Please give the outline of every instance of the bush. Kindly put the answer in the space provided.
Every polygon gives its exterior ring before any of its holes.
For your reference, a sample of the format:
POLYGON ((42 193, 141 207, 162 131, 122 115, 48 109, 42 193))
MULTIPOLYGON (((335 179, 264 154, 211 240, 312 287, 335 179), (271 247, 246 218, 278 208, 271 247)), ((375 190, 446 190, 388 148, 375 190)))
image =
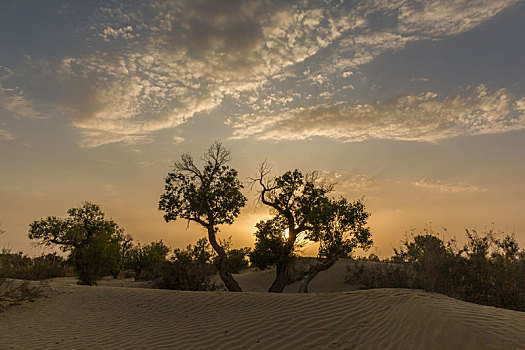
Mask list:
POLYGON ((33 301, 42 295, 42 288, 32 286, 27 280, 22 282, 13 280, 7 280, 0 276, 0 313, 8 304, 13 305, 17 305, 24 301, 33 301))
POLYGON ((17 253, 12 253, 4 248, 0 254, 0 276, 16 279, 35 280, 41 280, 56 277, 73 276, 72 266, 63 258, 55 253, 42 255, 34 258, 29 257, 21 252, 17 253))
POLYGON ((247 269, 249 265, 248 257, 251 251, 252 250, 248 247, 237 249, 231 249, 227 251, 229 271, 233 273, 238 273, 242 270, 247 269))
POLYGON ((454 240, 444 241, 434 234, 417 235, 410 240, 406 239, 399 250, 395 249, 389 263, 372 264, 356 263, 355 268, 350 269, 346 281, 352 284, 360 284, 366 288, 387 288, 391 287, 414 288, 440 293, 466 301, 517 310, 525 311, 525 250, 520 250, 514 236, 489 231, 479 235, 475 230, 467 231, 467 244, 461 249, 457 248, 454 240))
POLYGON ((217 270, 213 263, 213 252, 207 240, 204 238, 198 240, 195 246, 188 245, 185 250, 177 249, 174 250, 174 256, 164 264, 161 277, 155 283, 155 288, 198 291, 206 291, 216 289, 215 285, 211 280, 211 276, 215 274, 217 270))
POLYGON ((166 257, 170 250, 171 249, 164 244, 161 239, 159 242, 153 242, 149 245, 141 245, 139 244, 129 250, 124 268, 133 270, 135 273, 135 281, 153 280, 162 276, 164 267, 167 261, 166 257))

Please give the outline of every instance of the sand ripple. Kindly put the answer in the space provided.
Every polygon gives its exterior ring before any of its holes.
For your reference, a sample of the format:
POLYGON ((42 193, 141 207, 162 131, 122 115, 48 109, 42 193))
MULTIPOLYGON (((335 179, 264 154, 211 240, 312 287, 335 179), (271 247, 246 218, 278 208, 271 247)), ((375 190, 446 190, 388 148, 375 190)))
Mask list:
POLYGON ((131 349, 337 349, 525 349, 525 313, 466 303, 440 295, 411 290, 385 289, 332 293, 290 294, 203 292, 188 292, 103 286, 95 287, 57 284, 55 293, 34 303, 14 307, 0 314, 0 349, 104 349, 120 348, 131 349))

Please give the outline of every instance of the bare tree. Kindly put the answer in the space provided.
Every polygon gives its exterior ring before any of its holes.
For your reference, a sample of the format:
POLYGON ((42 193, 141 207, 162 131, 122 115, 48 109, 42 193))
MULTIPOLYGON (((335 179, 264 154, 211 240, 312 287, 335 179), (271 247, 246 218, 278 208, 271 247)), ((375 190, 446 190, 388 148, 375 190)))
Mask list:
POLYGON ((183 154, 180 161, 175 162, 173 169, 165 179, 165 192, 161 196, 159 203, 159 210, 165 211, 164 218, 166 222, 179 219, 184 219, 195 222, 206 228, 209 241, 218 256, 218 264, 219 274, 226 287, 230 291, 241 291, 240 286, 229 271, 227 254, 224 249, 219 243, 217 237, 219 230, 218 225, 232 224, 242 208, 246 203, 246 197, 241 193, 242 185, 237 176, 237 171, 226 165, 231 161, 230 152, 223 147, 221 143, 215 142, 203 156, 204 167, 199 169, 190 154, 183 154))

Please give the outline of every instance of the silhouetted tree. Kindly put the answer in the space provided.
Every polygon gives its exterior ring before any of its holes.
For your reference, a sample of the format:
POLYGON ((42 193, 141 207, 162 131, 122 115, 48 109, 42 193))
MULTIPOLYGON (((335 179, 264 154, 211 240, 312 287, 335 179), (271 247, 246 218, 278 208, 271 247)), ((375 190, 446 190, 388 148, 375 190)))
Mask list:
POLYGON ((218 271, 221 278, 229 291, 242 291, 229 270, 227 255, 217 240, 218 226, 224 224, 232 224, 234 220, 239 214, 240 210, 246 203, 246 199, 240 191, 243 187, 237 176, 237 171, 226 165, 231 161, 230 153, 219 142, 215 142, 203 156, 204 167, 199 170, 190 154, 183 154, 180 161, 174 163, 173 171, 169 173, 165 180, 165 192, 161 196, 159 203, 159 209, 165 212, 164 219, 168 222, 180 218, 195 222, 206 228, 208 235, 209 242, 219 257, 218 271))
POLYGON ((261 187, 259 199, 264 204, 271 208, 271 212, 277 218, 265 228, 261 226, 264 230, 260 234, 266 232, 271 236, 258 238, 259 246, 256 241, 255 251, 262 249, 261 243, 273 246, 278 250, 261 256, 277 254, 276 269, 276 276, 268 292, 282 292, 286 286, 287 278, 287 270, 299 235, 312 228, 312 220, 317 215, 315 212, 325 199, 327 194, 332 191, 332 185, 320 181, 316 173, 304 175, 298 170, 289 171, 278 177, 270 177, 270 167, 265 162, 260 166, 257 176, 252 179, 252 184, 258 183, 261 187), (282 243, 277 236, 276 228, 272 226, 285 227, 287 232, 287 237, 282 233, 282 243))
POLYGON ((85 201, 80 208, 72 208, 67 211, 68 217, 63 219, 52 216, 32 222, 29 229, 29 238, 41 240, 43 245, 59 245, 62 251, 70 251, 70 258, 79 274, 80 283, 84 284, 93 285, 106 273, 111 273, 120 262, 120 244, 123 238, 123 231, 112 219, 106 219, 104 214, 98 205, 85 201))
POLYGON ((311 241, 315 242, 319 242, 318 259, 318 263, 312 266, 305 274, 301 281, 299 292, 307 293, 309 284, 314 277, 320 272, 329 268, 335 264, 339 258, 351 255, 355 248, 368 249, 372 244, 371 236, 369 228, 365 227, 367 219, 370 215, 365 210, 363 203, 359 200, 352 203, 343 198, 335 200, 325 197, 313 211, 308 224, 310 227, 306 232, 306 238, 311 241))

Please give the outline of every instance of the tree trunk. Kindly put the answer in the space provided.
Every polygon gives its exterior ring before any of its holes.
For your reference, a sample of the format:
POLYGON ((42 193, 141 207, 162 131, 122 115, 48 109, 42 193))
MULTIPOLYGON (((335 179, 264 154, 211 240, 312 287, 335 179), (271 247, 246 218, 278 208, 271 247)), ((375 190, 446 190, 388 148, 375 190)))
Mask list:
POLYGON ((293 216, 289 216, 288 220, 289 236, 285 244, 281 253, 280 261, 276 267, 276 276, 272 284, 268 290, 268 292, 278 293, 282 293, 288 281, 288 267, 291 261, 291 256, 296 239, 297 235, 305 229, 303 228, 296 228, 293 216))
POLYGON ((272 284, 268 290, 268 292, 278 293, 282 293, 286 285, 287 279, 287 271, 288 263, 282 262, 276 265, 276 276, 272 284))
POLYGON ((336 256, 322 263, 318 263, 310 268, 302 279, 301 281, 301 285, 299 289, 299 293, 308 293, 308 288, 309 284, 315 277, 319 272, 326 270, 335 264, 335 263, 339 258, 340 257, 336 256))
POLYGON ((233 277, 229 270, 227 257, 226 253, 222 247, 218 243, 216 239, 214 227, 208 227, 208 234, 210 243, 218 255, 219 257, 219 265, 218 267, 219 271, 219 275, 224 283, 229 292, 243 292, 237 281, 233 277))

